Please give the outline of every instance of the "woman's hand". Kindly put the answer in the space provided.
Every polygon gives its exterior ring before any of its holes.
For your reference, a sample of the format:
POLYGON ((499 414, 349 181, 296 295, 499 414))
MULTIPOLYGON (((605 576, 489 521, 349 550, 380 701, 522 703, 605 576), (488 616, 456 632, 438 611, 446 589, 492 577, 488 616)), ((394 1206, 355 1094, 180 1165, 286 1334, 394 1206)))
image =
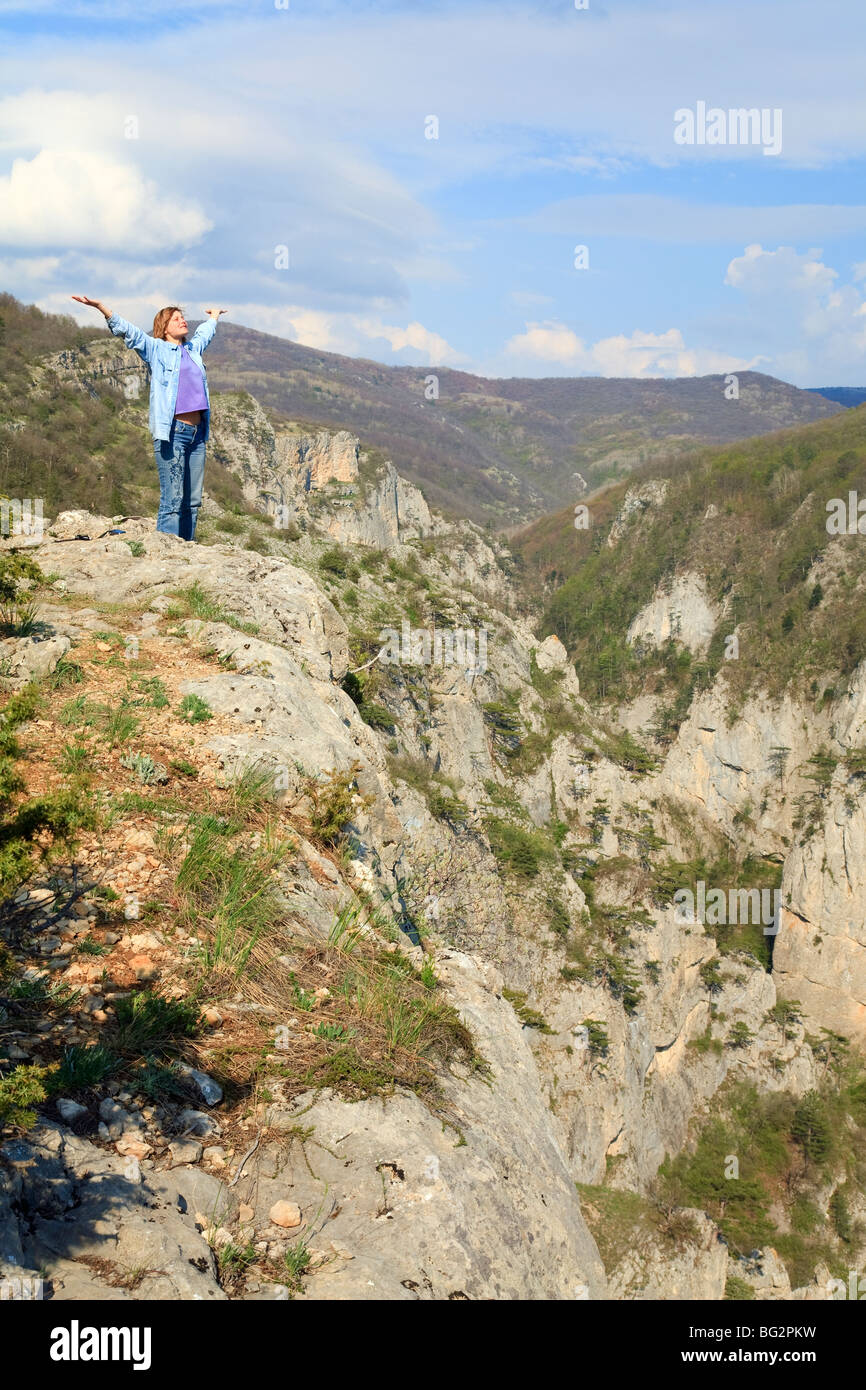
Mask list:
POLYGON ((111 311, 106 308, 101 302, 81 295, 72 295, 71 298, 75 301, 79 302, 87 306, 97 308, 107 319, 111 317, 111 311))
POLYGON ((217 321, 221 315, 228 311, 225 309, 208 308, 205 312, 210 317, 217 321))

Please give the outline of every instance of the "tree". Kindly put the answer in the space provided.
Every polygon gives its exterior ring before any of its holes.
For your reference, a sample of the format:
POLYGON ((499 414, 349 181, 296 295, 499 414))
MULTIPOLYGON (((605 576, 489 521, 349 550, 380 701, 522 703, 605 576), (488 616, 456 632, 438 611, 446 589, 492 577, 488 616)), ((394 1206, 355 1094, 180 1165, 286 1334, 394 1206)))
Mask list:
POLYGON ((800 1146, 807 1162, 820 1162, 829 1155, 831 1147, 831 1131, 825 1108, 818 1092, 813 1089, 805 1094, 796 1109, 791 1126, 791 1137, 800 1146))

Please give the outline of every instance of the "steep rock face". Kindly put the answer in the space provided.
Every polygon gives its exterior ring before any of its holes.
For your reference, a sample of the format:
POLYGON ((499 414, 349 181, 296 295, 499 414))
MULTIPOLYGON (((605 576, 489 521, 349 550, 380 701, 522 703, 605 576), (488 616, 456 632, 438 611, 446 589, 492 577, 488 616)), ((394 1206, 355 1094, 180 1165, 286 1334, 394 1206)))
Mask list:
MULTIPOLYGON (((579 1200, 558 1143, 554 1121, 544 1102, 533 1057, 510 1006, 497 995, 502 985, 492 968, 450 951, 441 958, 443 977, 491 1067, 491 1080, 449 1078, 445 1088, 446 1126, 413 1095, 348 1104, 330 1096, 297 1107, 305 1125, 316 1126, 315 1181, 300 1159, 292 1175, 301 1208, 338 1208, 322 1234, 352 1257, 324 1264, 306 1284, 308 1299, 595 1299, 607 1297, 604 1270, 581 1214, 579 1200)), ((278 1188, 257 1176, 263 1210, 278 1188)), ((287 1128, 295 1117, 294 1107, 284 1117, 287 1128)), ((264 1155, 261 1167, 266 1175, 270 1156, 264 1155)))
POLYGON ((245 502, 252 504, 261 496, 263 511, 272 516, 277 505, 282 505, 295 490, 295 480, 291 476, 287 488, 277 467, 277 449, 275 433, 265 412, 257 400, 242 393, 226 393, 212 396, 209 448, 211 455, 238 477, 245 502))
POLYGON ((63 383, 85 391, 92 391, 94 383, 107 384, 121 391, 129 402, 147 402, 149 386, 149 373, 147 367, 136 354, 125 347, 121 339, 113 337, 104 341, 96 341, 79 348, 67 349, 45 358, 37 370, 37 383, 41 381, 46 372, 54 374, 63 383))
POLYGON ((866 811, 861 804, 851 808, 843 795, 836 795, 828 806, 819 832, 803 844, 798 843, 786 861, 782 885, 781 924, 774 951, 774 970, 784 997, 799 999, 814 1020, 835 1032, 859 1038, 866 1036, 866 811))
POLYGON ((573 684, 569 682, 574 695, 579 694, 579 682, 568 660, 566 649, 560 640, 555 634, 550 634, 538 647, 535 654, 539 669, 546 673, 553 671, 562 671, 566 677, 573 677, 573 684))
POLYGON ((797 794, 806 787, 801 770, 820 738, 821 718, 814 719, 790 700, 771 703, 757 697, 747 700, 732 722, 724 685, 720 682, 710 691, 697 697, 666 758, 662 778, 669 792, 698 809, 729 836, 737 833, 737 818, 745 814, 752 817, 757 845, 768 852, 783 848, 782 836, 790 831, 790 812, 784 797, 797 794))
MULTIPOLYGON (((385 766, 381 739, 360 719, 356 706, 335 683, 342 673, 343 625, 308 577, 287 562, 248 556, 229 547, 208 549, 150 534, 145 557, 134 558, 123 540, 46 545, 50 565, 70 590, 99 597, 148 599, 160 608, 172 590, 197 580, 226 606, 260 625, 257 638, 220 624, 187 620, 187 634, 235 666, 185 686, 234 723, 236 732, 215 734, 210 742, 229 772, 250 761, 283 771, 285 795, 298 798, 303 774, 359 764, 358 787, 374 803, 355 817, 355 877, 401 893, 415 910, 431 892, 435 896, 436 925, 451 941, 500 967, 509 985, 538 998, 553 1034, 522 1030, 532 1045, 573 1177, 597 1182, 609 1157, 620 1155, 623 1180, 646 1184, 666 1152, 679 1149, 695 1106, 716 1090, 734 1061, 687 1047, 707 1028, 709 1006, 697 972, 715 949, 699 927, 678 927, 669 911, 639 935, 640 960, 656 961, 660 978, 636 1016, 630 1017, 604 987, 562 982, 554 938, 538 918, 538 905, 511 887, 473 828, 481 829, 485 784, 501 777, 481 707, 503 685, 520 688, 528 719, 537 700, 530 682, 530 642, 519 625, 503 625, 491 649, 492 666, 472 687, 453 669, 430 679, 439 701, 429 753, 446 772, 460 778, 471 811, 466 830, 456 834, 431 815, 421 795, 394 786, 385 766), (601 1070, 575 1044, 574 1030, 588 1017, 605 1021, 611 1041, 610 1062, 601 1070)), ((608 799, 612 818, 625 817, 637 791, 634 781, 606 759, 596 759, 579 788, 573 788, 576 753, 569 739, 559 738, 537 772, 519 783, 521 797, 539 825, 548 821, 557 807, 578 811, 595 797, 608 799)), ((770 977, 758 972, 744 988, 732 979, 723 1003, 732 1018, 742 1018, 756 1035, 775 996, 770 977)), ((563 898, 571 916, 579 917, 586 903, 577 883, 566 878, 563 898)), ((550 641, 535 654, 540 668, 563 669, 559 647, 550 641)), ((620 849, 618 835, 607 825, 599 851, 613 855, 620 849)), ((797 1081, 794 1046, 783 1079, 797 1081)), ((757 1065, 763 1043, 749 1055, 757 1065)))
POLYGON ((861 792, 863 780, 859 761, 866 739, 866 662, 854 671, 846 692, 831 706, 824 720, 811 715, 812 732, 805 747, 797 748, 798 755, 809 758, 823 744, 836 765, 826 769, 831 781, 816 795, 814 781, 806 792, 806 832, 796 840, 785 862, 782 889, 782 922, 774 953, 774 968, 786 997, 799 998, 822 1027, 861 1038, 866 1034, 866 817, 861 792))
POLYGON ((211 446, 215 457, 239 478, 246 503, 285 525, 294 515, 306 511, 307 496, 333 482, 354 485, 358 478, 358 441, 346 431, 303 433, 275 429, 258 401, 244 393, 214 394, 212 403, 211 446))
POLYGON ((340 508, 329 516, 326 524, 328 533, 340 542, 364 544, 386 549, 408 540, 426 536, 435 529, 429 509, 419 489, 398 475, 389 461, 382 476, 374 485, 360 505, 351 504, 340 508))
POLYGON ((667 494, 668 486, 667 481, 652 480, 628 490, 621 508, 614 521, 608 534, 606 544, 612 548, 619 542, 629 525, 644 512, 651 508, 660 506, 667 494))
POLYGON ((774 942, 773 971, 784 997, 800 999, 820 1025, 862 1037, 866 1028, 866 878, 866 819, 859 795, 861 778, 847 769, 846 756, 861 748, 864 740, 863 692, 866 675, 862 664, 853 676, 846 693, 824 711, 808 711, 789 698, 772 702, 757 696, 748 700, 732 724, 723 685, 698 697, 666 759, 661 780, 666 791, 694 807, 733 838, 741 834, 744 818, 755 850, 783 862, 780 927, 774 942), (826 786, 817 785, 811 760, 823 745, 831 762, 826 786))
POLYGON ((672 914, 640 938, 638 960, 654 960, 659 968, 659 986, 629 1015, 605 989, 576 983, 564 989, 552 981, 535 989, 553 1036, 536 1033, 532 1043, 565 1137, 564 1141, 577 1181, 599 1183, 604 1179, 610 1160, 616 1160, 616 1184, 645 1192, 666 1154, 680 1151, 686 1139, 690 1121, 729 1076, 752 1077, 764 1091, 788 1089, 799 1095, 813 1086, 818 1072, 801 1028, 791 1040, 781 1039, 778 1027, 766 1019, 777 999, 772 977, 735 960, 720 962, 722 986, 715 1001, 728 1029, 739 1022, 747 1027, 753 1039, 743 1051, 706 1049, 700 1042, 709 1032, 712 1014, 699 970, 715 956, 715 944, 702 930, 677 928, 672 914), (609 1046, 603 1057, 593 1053, 586 1036, 586 1020, 604 1024, 609 1046))
POLYGON ((246 502, 284 527, 301 516, 318 524, 339 542, 364 544, 387 549, 435 530, 429 509, 419 489, 398 475, 390 461, 385 464, 383 473, 369 485, 362 485, 359 475, 360 441, 347 431, 307 433, 274 430, 261 406, 251 397, 232 393, 214 397, 212 431, 214 456, 239 478, 246 502))
MULTIPOLYGON (((306 1298, 465 1298, 594 1299, 606 1297, 605 1273, 585 1224, 555 1117, 548 1106, 528 1037, 505 998, 495 966, 443 950, 436 964, 447 995, 471 1028, 490 1075, 445 1075, 441 1113, 433 1112, 411 1093, 352 1105, 328 1094, 303 1096, 275 1122, 315 1129, 315 1163, 287 1167, 284 1149, 264 1146, 235 1195, 217 1180, 190 1169, 208 1190, 187 1192, 179 1170, 146 1158, 132 1169, 152 1218, 149 1229, 81 1226, 86 1212, 31 1246, 22 1236, 12 1253, 25 1268, 49 1255, 68 1297, 112 1297, 104 1271, 92 1276, 85 1257, 116 1259, 121 1271, 137 1264, 139 1250, 161 1271, 154 1296, 190 1298, 214 1289, 212 1256, 196 1282, 182 1271, 204 1244, 195 1212, 229 1214, 236 1196, 252 1203, 257 1224, 288 1191, 304 1212, 328 1221, 324 1237, 334 1245, 306 1286, 306 1298), (186 1195, 182 1216, 162 1212, 162 1194, 176 1189, 186 1195)), ((226 605, 254 615, 268 641, 223 624, 186 619, 186 635, 232 665, 185 687, 205 696, 214 712, 234 729, 211 738, 229 773, 240 764, 277 759, 295 774, 297 758, 311 771, 360 763, 359 790, 374 797, 374 805, 357 813, 346 879, 399 892, 398 861, 423 843, 424 825, 408 814, 385 769, 380 742, 336 683, 334 628, 293 565, 187 546, 130 523, 130 537, 146 537, 146 555, 135 557, 123 540, 43 544, 39 553, 67 593, 150 601, 161 614, 171 591, 196 577, 226 605), (237 602, 241 583, 249 592, 246 606, 237 602)), ((287 895, 287 907, 310 934, 328 935, 336 909, 351 898, 347 885, 330 862, 305 845, 301 854, 313 872, 287 895)), ((82 517, 66 516, 56 529, 78 529, 82 517)), ((121 1189, 126 1169, 113 1159, 121 1189)), ((89 1144, 77 1157, 80 1166, 89 1162, 89 1144)), ((61 1217, 76 1200, 71 1186, 61 1217)), ((28 1139, 22 1149, 28 1163, 34 1150, 28 1139)), ((94 1202, 110 1193, 94 1186, 94 1202)), ((60 1129, 60 1146, 74 1142, 60 1129)))
POLYGON ((353 485, 358 478, 359 441, 346 430, 333 433, 321 431, 313 435, 301 435, 281 434, 278 439, 277 462, 281 469, 293 473, 303 491, 318 489, 331 481, 353 485))
POLYGON ((684 1209, 679 1218, 692 1224, 692 1238, 678 1246, 659 1238, 645 1239, 625 1255, 612 1272, 610 1284, 611 1297, 639 1301, 679 1301, 688 1300, 717 1301, 723 1297, 728 1260, 727 1248, 720 1238, 714 1223, 702 1212, 684 1209))
POLYGON ((675 576, 669 585, 660 587, 653 599, 637 615, 628 629, 627 641, 634 646, 659 646, 674 638, 695 654, 706 651, 718 621, 718 613, 710 600, 703 577, 695 573, 686 573, 675 576))

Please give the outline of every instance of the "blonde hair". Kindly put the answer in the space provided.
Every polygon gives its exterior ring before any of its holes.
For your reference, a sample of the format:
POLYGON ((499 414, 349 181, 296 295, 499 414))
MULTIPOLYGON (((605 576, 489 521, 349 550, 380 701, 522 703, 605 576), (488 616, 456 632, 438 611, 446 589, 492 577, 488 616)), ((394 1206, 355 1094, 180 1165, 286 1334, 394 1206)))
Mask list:
MULTIPOLYGON (((171 318, 175 312, 183 313, 182 309, 178 306, 169 306, 160 310, 154 318, 152 334, 153 337, 165 340, 166 336, 166 328, 171 318)), ((186 342, 186 335, 181 341, 186 342)))

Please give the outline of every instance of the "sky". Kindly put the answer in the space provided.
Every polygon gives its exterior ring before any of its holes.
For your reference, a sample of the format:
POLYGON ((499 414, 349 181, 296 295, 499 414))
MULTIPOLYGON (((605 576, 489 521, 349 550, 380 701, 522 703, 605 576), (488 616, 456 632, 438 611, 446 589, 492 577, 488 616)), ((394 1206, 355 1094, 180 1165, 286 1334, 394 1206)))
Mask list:
POLYGON ((801 386, 866 385, 866 12, 861 0, 604 0, 350 0, 0 0, 0 287, 29 303, 98 326, 99 314, 70 302, 73 292, 97 298, 149 330, 156 309, 177 302, 193 320, 216 304, 231 321, 319 348, 392 363, 455 367, 489 376, 683 376, 756 369, 801 386), (754 127, 730 113, 756 110, 754 127))

